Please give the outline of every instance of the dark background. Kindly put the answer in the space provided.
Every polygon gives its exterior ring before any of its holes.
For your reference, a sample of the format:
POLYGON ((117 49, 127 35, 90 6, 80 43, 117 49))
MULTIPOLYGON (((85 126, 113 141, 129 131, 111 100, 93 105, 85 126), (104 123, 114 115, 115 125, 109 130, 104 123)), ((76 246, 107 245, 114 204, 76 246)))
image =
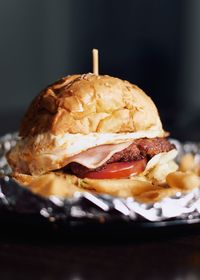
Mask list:
MULTIPOLYGON (((171 132, 171 136, 184 140, 200 140, 200 20, 200 0, 57 0, 0 0, 0 135, 17 129, 20 119, 31 100, 46 85, 65 75, 92 71, 91 62, 91 51, 95 46, 100 51, 100 73, 121 77, 139 85, 151 96, 159 108, 164 127, 171 132)), ((200 273, 200 247, 199 224, 194 232, 186 226, 182 228, 177 227, 169 234, 166 226, 158 233, 155 229, 149 237, 149 231, 144 230, 141 238, 135 239, 134 232, 125 230, 120 231, 114 230, 110 240, 106 235, 106 241, 102 240, 101 232, 90 231, 94 241, 81 242, 82 231, 78 231, 79 238, 72 240, 66 236, 65 240, 51 241, 49 234, 39 229, 30 217, 25 229, 21 228, 19 222, 23 218, 10 220, 1 212, 0 218, 10 227, 10 235, 6 234, 9 229, 0 222, 0 280, 55 279, 61 280, 110 279, 187 280, 198 280, 200 273), (119 240, 115 240, 116 235, 123 236, 119 240), (23 230, 19 237, 15 232, 23 230), (29 232, 32 231, 33 241, 29 232)))
POLYGON ((98 48, 100 53, 100 73, 116 76, 130 81, 138 85, 152 97, 159 109, 165 129, 170 130, 172 137, 177 137, 182 140, 200 140, 200 134, 199 126, 200 116, 200 0, 184 0, 122 0, 117 1, 111 0, 33 0, 0 0, 0 130, 1 134, 12 130, 16 130, 20 119, 30 101, 43 87, 63 76, 75 73, 84 73, 92 71, 91 58, 91 51, 93 47, 98 48))

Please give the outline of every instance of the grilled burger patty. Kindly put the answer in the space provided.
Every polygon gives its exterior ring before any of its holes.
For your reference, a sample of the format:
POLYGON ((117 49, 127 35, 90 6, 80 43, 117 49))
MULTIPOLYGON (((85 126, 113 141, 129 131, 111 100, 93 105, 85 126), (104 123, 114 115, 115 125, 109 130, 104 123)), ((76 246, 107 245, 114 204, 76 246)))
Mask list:
POLYGON ((163 152, 167 152, 175 148, 175 146, 169 142, 166 138, 155 138, 151 139, 143 138, 142 139, 138 139, 133 142, 130 146, 123 150, 114 154, 108 161, 101 166, 97 168, 93 169, 88 168, 78 163, 74 162, 71 163, 66 166, 63 170, 64 172, 66 169, 71 171, 71 172, 79 177, 84 177, 85 174, 92 171, 99 171, 105 168, 106 165, 110 163, 119 162, 126 162, 135 161, 143 158, 147 158, 148 160, 154 156, 155 155, 163 152))

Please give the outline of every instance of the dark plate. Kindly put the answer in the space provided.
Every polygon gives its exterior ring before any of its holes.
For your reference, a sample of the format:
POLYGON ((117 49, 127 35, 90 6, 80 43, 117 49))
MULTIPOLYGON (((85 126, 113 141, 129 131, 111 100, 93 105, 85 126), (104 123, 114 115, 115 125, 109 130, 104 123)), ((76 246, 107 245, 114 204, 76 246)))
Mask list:
MULTIPOLYGON (((116 237, 122 237, 145 236, 164 235, 170 232, 178 232, 182 234, 190 230, 200 229, 200 189, 196 189, 187 194, 183 194, 179 193, 174 197, 167 198, 158 203, 152 204, 143 204, 136 202, 133 198, 125 199, 104 195, 97 195, 86 192, 84 193, 76 193, 72 199, 62 199, 54 196, 47 199, 34 194, 27 189, 21 186, 7 176, 11 170, 5 160, 5 153, 15 144, 16 134, 10 134, 0 138, 0 172, 2 176, 0 179, 0 216, 1 230, 0 234, 6 234, 15 232, 15 235, 24 236, 44 236, 44 238, 54 235, 64 236, 65 239, 67 235, 72 237, 83 238, 91 238, 95 236, 116 237)), ((174 139, 173 141, 176 145, 179 152, 179 156, 187 152, 191 152, 196 155, 199 155, 200 145, 197 143, 188 143, 182 144, 174 139)))

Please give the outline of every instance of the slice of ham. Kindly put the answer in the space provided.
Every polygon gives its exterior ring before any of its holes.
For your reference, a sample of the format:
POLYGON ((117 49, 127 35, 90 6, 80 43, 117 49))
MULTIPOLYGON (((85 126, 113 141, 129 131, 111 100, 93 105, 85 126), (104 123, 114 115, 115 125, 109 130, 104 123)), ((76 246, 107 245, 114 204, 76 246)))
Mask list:
POLYGON ((102 165, 108 160, 116 153, 121 151, 125 149, 130 145, 131 145, 132 141, 128 141, 130 142, 126 142, 118 144, 110 144, 98 146, 90 149, 72 157, 67 160, 66 165, 72 162, 75 162, 80 164, 91 169, 96 168, 102 165))

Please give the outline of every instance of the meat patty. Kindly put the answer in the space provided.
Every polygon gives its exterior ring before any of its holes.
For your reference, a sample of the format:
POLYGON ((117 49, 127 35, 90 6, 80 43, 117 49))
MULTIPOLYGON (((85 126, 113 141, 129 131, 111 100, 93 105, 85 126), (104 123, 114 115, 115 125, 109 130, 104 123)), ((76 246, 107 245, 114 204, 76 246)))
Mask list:
POLYGON ((166 138, 154 138, 152 139, 143 138, 135 140, 135 142, 140 151, 142 155, 150 157, 150 158, 157 154, 161 153, 162 152, 167 152, 175 148, 175 145, 170 143, 166 138))
POLYGON ((78 176, 79 177, 84 177, 85 174, 91 171, 99 171, 105 168, 106 165, 110 163, 117 162, 128 162, 133 161, 144 158, 150 159, 151 158, 155 155, 162 152, 167 152, 175 148, 175 146, 169 142, 166 138, 155 138, 151 139, 143 138, 142 139, 138 139, 133 142, 130 146, 123 150, 114 154, 108 161, 101 166, 97 168, 93 169, 88 168, 78 163, 74 162, 70 163, 67 167, 67 169, 70 169, 72 173, 78 176))
POLYGON ((132 143, 132 144, 123 150, 112 155, 112 156, 106 163, 106 164, 116 162, 122 161, 125 162, 136 160, 142 158, 142 156, 138 147, 136 143, 132 143))

